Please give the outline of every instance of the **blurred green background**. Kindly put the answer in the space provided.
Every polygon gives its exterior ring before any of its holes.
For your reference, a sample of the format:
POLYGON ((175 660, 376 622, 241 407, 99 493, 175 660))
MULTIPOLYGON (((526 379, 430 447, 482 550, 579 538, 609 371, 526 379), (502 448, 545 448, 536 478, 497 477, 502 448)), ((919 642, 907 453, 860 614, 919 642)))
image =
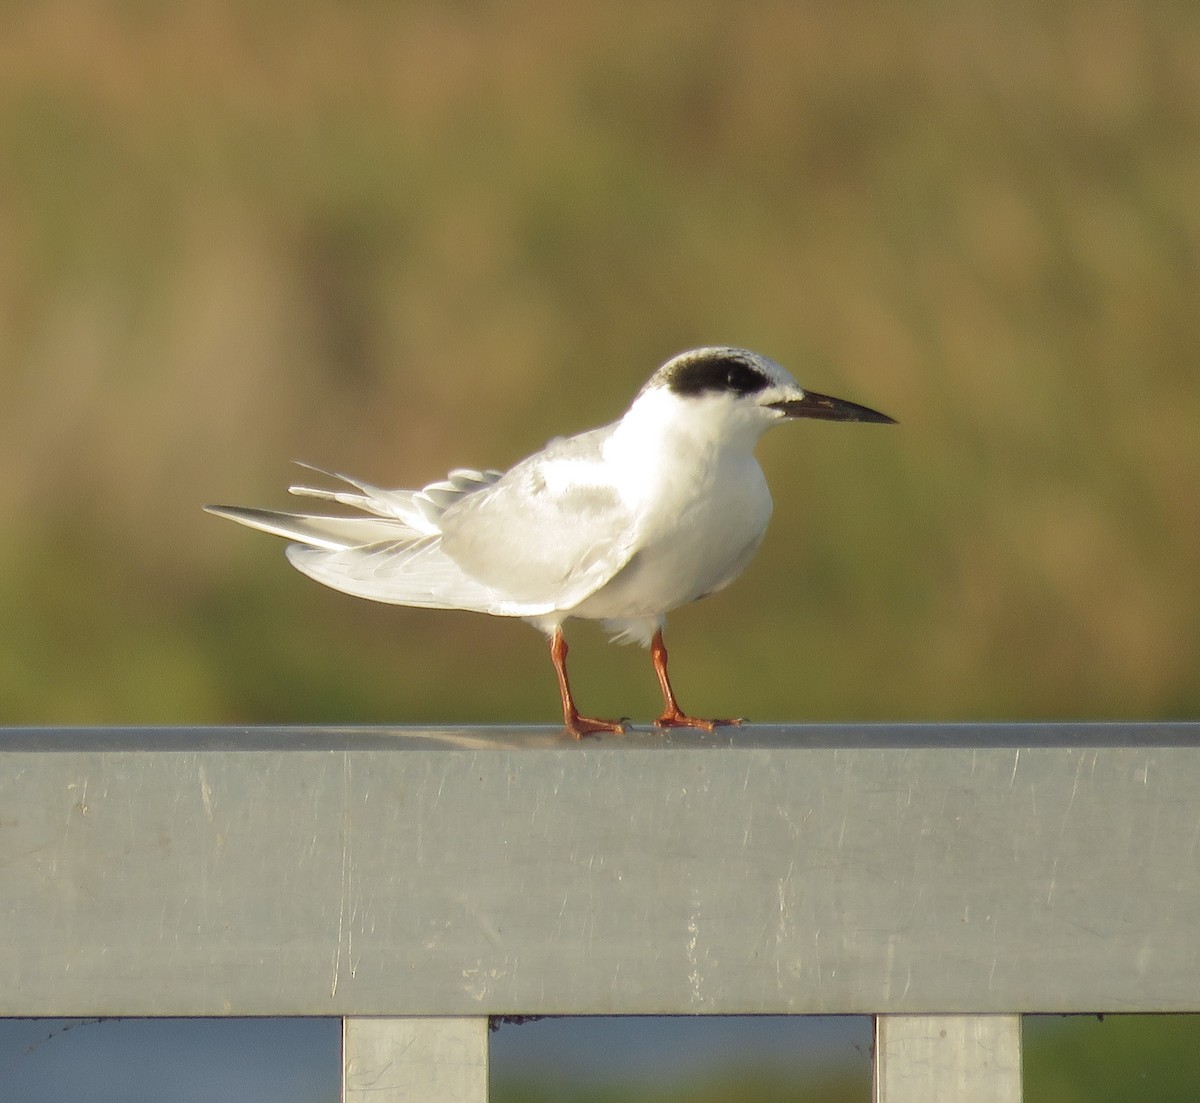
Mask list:
MULTIPOLYGON (((691 711, 764 720, 1170 718, 1200 713, 1200 8, 1192 3, 750 3, 575 4, 154 2, 0 4, 0 723, 557 721, 557 697, 543 641, 521 623, 374 605, 325 590, 287 568, 278 542, 202 515, 204 501, 285 506, 297 458, 390 485, 418 485, 457 465, 507 466, 554 436, 613 420, 659 361, 699 343, 745 344, 785 364, 803 384, 887 411, 900 428, 810 424, 771 434, 761 447, 777 510, 761 554, 733 588, 672 616, 667 635, 679 697, 691 711)), ((648 720, 659 702, 646 657, 581 624, 571 632, 573 676, 585 710, 648 720)))
MULTIPOLYGON (((612 420, 661 359, 698 343, 743 343, 786 364, 803 383, 891 412, 901 428, 807 424, 771 434, 760 448, 777 503, 765 547, 738 585, 671 618, 677 689, 692 711, 765 720, 1184 716, 1200 710, 1200 12, 1194 4, 527 4, 127 3, 14 3, 0 9, 0 368, 3 372, 0 713, 5 722, 257 721, 550 721, 559 711, 543 642, 522 624, 372 605, 324 590, 288 569, 279 543, 201 514, 206 500, 282 506, 299 458, 392 486, 422 483, 457 465, 504 466, 560 434, 612 420)), ((579 625, 572 635, 580 700, 599 713, 651 717, 658 697, 645 657, 579 625)))

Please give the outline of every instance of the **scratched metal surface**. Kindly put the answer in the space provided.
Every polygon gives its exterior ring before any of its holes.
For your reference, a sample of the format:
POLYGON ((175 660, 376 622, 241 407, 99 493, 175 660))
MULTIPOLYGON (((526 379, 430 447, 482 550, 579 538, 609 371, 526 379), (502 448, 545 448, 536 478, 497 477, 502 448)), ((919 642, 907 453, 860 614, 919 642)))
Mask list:
POLYGON ((0 729, 0 1015, 412 1015, 692 1013, 935 1013, 1200 1010, 1200 724, 1112 725, 815 726, 741 729, 717 736, 639 734, 575 744, 551 729, 0 729))

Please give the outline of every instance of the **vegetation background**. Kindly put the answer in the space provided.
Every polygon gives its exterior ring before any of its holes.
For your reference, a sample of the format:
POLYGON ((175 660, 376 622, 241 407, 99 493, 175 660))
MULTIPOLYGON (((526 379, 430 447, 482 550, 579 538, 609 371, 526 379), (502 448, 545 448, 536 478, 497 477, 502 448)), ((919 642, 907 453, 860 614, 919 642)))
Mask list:
MULTIPOLYGON (((789 366, 802 383, 891 412, 900 429, 811 424, 772 434, 761 448, 777 504, 763 552, 734 588, 672 617, 673 674, 690 710, 765 720, 1172 718, 1200 713, 1200 7, 1192 3, 1026 2, 531 4, 49 0, 0 5, 0 724, 556 721, 557 701, 542 641, 519 623, 376 606, 324 590, 286 568, 277 544, 201 514, 204 501, 283 505, 295 458, 397 486, 429 481, 455 465, 506 466, 550 438, 616 418, 654 365, 683 347, 745 343, 789 366)), ((657 694, 645 657, 580 626, 571 638, 580 701, 595 713, 651 717, 657 694)))

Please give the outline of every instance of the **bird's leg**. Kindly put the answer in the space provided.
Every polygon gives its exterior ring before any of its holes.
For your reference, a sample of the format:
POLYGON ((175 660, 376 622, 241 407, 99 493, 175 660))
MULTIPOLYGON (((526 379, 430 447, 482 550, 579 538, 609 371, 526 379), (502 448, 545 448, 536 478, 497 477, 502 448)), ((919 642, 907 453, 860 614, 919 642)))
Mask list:
POLYGON ((578 739, 588 735, 603 732, 625 733, 626 727, 624 723, 597 719, 581 716, 576 708, 570 687, 566 667, 566 658, 568 650, 564 635, 560 627, 556 627, 550 640, 550 652, 558 680, 564 716, 564 726, 569 733, 578 739))
POLYGON ((739 719, 708 719, 692 717, 681 710, 675 697, 668 675, 668 654, 663 641, 661 627, 653 635, 650 647, 652 659, 664 699, 663 713, 653 722, 659 727, 690 727, 713 731, 717 726, 728 725, 739 725, 743 722, 739 719))

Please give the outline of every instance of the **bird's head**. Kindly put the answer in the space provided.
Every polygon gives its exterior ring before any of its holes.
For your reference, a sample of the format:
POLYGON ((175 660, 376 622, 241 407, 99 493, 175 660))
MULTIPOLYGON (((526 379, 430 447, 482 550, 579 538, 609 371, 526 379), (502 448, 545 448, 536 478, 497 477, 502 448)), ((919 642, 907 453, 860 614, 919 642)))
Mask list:
POLYGON ((638 403, 644 399, 671 407, 675 420, 707 426, 714 434, 733 437, 747 435, 754 439, 771 425, 785 419, 813 418, 822 420, 894 423, 893 419, 868 407, 801 388, 786 370, 766 357, 745 349, 720 346, 696 349, 676 355, 658 369, 638 394, 638 403))

